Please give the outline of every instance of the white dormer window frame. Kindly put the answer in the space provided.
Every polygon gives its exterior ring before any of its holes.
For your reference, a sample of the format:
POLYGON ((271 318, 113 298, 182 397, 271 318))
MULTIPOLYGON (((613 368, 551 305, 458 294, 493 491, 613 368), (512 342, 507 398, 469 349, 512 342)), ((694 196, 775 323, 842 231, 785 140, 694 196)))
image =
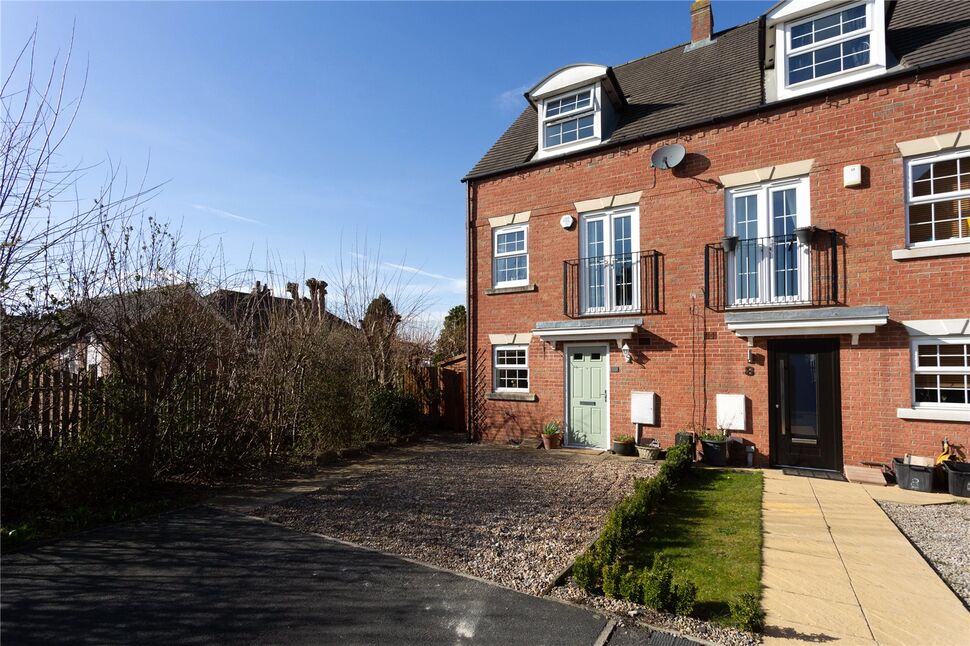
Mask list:
POLYGON ((539 101, 538 109, 540 116, 539 122, 538 143, 539 156, 560 154, 599 144, 602 140, 602 118, 601 83, 574 88, 539 101), (548 136, 549 131, 558 127, 558 141, 548 136), (588 101, 571 99, 584 94, 588 94, 588 101), (576 137, 566 142, 562 139, 572 136, 576 137))
POLYGON ((775 32, 775 68, 778 99, 783 99, 835 87, 882 74, 886 69, 885 8, 883 0, 863 0, 843 3, 834 6, 830 3, 819 3, 824 9, 808 15, 802 15, 777 25, 775 32), (793 64, 806 57, 812 58, 809 65, 801 65, 796 69, 811 70, 811 76, 790 82, 793 64), (865 51, 868 55, 868 62, 846 68, 853 56, 865 51), (864 9, 863 15, 851 18, 843 13, 860 8, 864 9), (824 27, 816 26, 817 21, 827 20, 824 27), (868 48, 863 49, 863 40, 868 48), (809 25, 810 31, 804 32, 809 25))

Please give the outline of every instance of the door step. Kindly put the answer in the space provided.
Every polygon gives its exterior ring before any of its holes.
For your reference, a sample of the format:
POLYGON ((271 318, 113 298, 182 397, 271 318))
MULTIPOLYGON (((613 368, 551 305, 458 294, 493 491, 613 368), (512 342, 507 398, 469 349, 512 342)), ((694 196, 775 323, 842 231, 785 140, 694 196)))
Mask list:
POLYGON ((788 467, 781 469, 785 475, 801 477, 807 477, 846 482, 845 476, 841 472, 804 468, 796 468, 788 467))

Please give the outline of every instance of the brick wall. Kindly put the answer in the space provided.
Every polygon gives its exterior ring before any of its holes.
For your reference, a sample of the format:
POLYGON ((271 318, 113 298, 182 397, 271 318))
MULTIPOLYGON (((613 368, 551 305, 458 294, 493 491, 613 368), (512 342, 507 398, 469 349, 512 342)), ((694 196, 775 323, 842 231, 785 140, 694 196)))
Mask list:
POLYGON ((704 244, 719 240, 724 230, 724 192, 708 181, 721 175, 811 158, 815 161, 810 177, 812 224, 845 233, 846 305, 888 305, 891 323, 852 346, 848 336, 841 337, 841 382, 844 461, 883 460, 908 452, 933 455, 944 435, 962 446, 970 445, 970 424, 902 420, 895 408, 911 406, 909 339, 899 320, 970 317, 970 256, 953 256, 900 262, 891 259, 891 250, 905 246, 903 161, 894 143, 965 129, 970 121, 970 70, 958 67, 903 78, 760 113, 668 138, 534 167, 521 172, 474 182, 472 241, 476 270, 472 293, 479 426, 483 439, 498 441, 535 439, 544 421, 563 417, 563 351, 533 337, 530 348, 531 389, 538 402, 481 401, 482 392, 491 388, 491 358, 488 334, 529 332, 537 321, 562 320, 563 260, 580 257, 578 229, 562 230, 559 217, 575 213, 575 201, 643 190, 640 202, 640 249, 656 249, 665 254, 664 314, 644 316, 644 332, 630 343, 635 360, 628 365, 614 346, 609 360, 620 372, 611 374, 611 432, 629 434, 629 391, 654 390, 660 395, 660 426, 643 431, 669 445, 675 433, 692 425, 715 427, 715 393, 743 393, 751 400, 752 430, 743 437, 756 445, 761 462, 768 458, 766 339, 757 339, 753 376, 745 375, 747 343, 725 328, 724 315, 704 308, 704 244), (491 232, 487 218, 531 209, 529 240, 530 281, 538 283, 537 293, 484 295, 491 282, 491 232), (673 172, 650 169, 650 155, 659 145, 682 142, 689 154, 683 167, 673 172), (868 169, 868 183, 861 188, 842 188, 842 166, 859 163, 868 169))

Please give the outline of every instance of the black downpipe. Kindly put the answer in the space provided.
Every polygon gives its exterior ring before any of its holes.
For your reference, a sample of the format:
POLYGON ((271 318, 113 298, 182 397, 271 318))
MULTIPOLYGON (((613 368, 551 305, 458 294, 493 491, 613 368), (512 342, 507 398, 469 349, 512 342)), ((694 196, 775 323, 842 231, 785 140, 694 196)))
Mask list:
POLYGON ((473 307, 473 293, 474 269, 475 265, 473 236, 476 213, 474 194, 475 181, 468 181, 467 186, 466 225, 466 311, 467 315, 466 334, 466 359, 467 363, 466 396, 466 435, 469 442, 475 441, 474 432, 474 415, 475 369, 477 353, 474 342, 477 325, 473 307))

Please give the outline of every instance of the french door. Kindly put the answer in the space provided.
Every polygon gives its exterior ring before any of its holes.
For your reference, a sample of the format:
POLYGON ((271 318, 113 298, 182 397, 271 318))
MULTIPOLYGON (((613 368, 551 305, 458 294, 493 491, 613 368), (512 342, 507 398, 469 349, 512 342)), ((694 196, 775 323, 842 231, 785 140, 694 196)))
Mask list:
POLYGON ((639 310, 640 279, 638 210, 635 206, 583 215, 581 227, 581 255, 580 268, 582 309, 585 314, 609 313, 639 310))
POLYGON ((750 306, 810 302, 809 278, 810 250, 808 244, 799 242, 796 229, 810 225, 808 186, 807 178, 793 180, 730 191, 728 197, 726 230, 728 236, 734 236, 733 248, 727 249, 728 285, 729 300, 731 306, 750 306))

